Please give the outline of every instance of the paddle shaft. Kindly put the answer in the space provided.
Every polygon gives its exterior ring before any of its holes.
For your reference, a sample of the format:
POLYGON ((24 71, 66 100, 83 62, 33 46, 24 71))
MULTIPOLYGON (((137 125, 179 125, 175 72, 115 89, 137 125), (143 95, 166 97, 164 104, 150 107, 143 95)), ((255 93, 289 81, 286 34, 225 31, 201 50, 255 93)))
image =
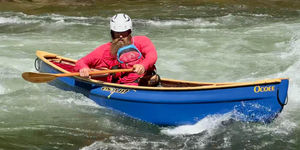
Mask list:
MULTIPOLYGON (((89 75, 94 75, 103 74, 110 73, 125 72, 131 72, 134 70, 132 69, 116 69, 112 70, 108 70, 94 71, 89 72, 89 75)), ((78 72, 74 73, 66 73, 56 74, 52 74, 55 75, 57 77, 63 77, 74 76, 78 76, 81 74, 78 72)))
MULTIPOLYGON (((63 73, 57 74, 43 73, 25 72, 22 75, 23 79, 25 79, 27 81, 35 83, 40 83, 49 82, 53 80, 58 77, 65 77, 76 76, 80 76, 80 73, 76 72, 77 73, 63 73)), ((109 73, 126 72, 131 72, 134 70, 132 69, 116 69, 114 70, 107 70, 95 71, 89 72, 89 75, 105 74, 109 73)))

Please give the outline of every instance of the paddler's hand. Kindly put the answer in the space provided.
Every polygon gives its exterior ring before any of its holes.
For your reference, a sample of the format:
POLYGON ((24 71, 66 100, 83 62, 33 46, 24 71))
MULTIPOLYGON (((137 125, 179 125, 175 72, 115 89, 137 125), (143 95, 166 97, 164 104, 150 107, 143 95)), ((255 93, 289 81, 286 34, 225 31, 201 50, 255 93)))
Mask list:
POLYGON ((140 73, 140 75, 145 73, 145 69, 143 65, 139 64, 135 64, 133 67, 134 70, 132 71, 138 73, 139 75, 140 73))
POLYGON ((79 70, 79 72, 81 77, 84 77, 88 78, 89 76, 89 72, 91 71, 90 68, 83 68, 79 70))

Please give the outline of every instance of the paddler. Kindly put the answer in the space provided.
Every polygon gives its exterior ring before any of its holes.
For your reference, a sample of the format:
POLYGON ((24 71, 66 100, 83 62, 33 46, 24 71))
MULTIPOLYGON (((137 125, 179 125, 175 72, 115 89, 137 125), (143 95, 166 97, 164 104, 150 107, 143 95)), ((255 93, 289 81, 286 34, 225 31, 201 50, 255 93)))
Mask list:
POLYGON ((100 79, 109 82, 113 82, 122 84, 135 85, 150 85, 152 86, 158 84, 159 76, 155 72, 155 65, 157 58, 157 53, 155 47, 149 38, 145 36, 132 36, 132 22, 131 18, 127 15, 123 13, 120 13, 113 16, 110 20, 110 30, 112 41, 104 44, 98 47, 93 51, 84 57, 78 60, 74 69, 76 71, 80 71, 80 76, 85 77, 89 77, 89 72, 93 69, 97 69, 101 70, 105 69, 128 68, 133 67, 134 70, 133 73, 129 73, 113 75, 109 75, 106 79, 100 79))

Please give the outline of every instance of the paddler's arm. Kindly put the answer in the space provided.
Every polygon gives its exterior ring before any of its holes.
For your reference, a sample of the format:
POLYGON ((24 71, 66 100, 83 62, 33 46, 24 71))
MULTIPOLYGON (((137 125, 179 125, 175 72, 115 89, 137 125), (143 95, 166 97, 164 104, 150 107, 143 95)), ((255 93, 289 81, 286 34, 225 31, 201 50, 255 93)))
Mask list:
POLYGON ((80 59, 76 62, 76 64, 74 68, 74 71, 80 72, 80 76, 85 77, 89 77, 89 72, 92 70, 89 68, 94 68, 99 64, 101 63, 103 56, 104 50, 107 46, 107 44, 105 44, 98 47, 93 51, 80 59))
POLYGON ((140 36, 139 40, 141 44, 141 48, 140 50, 142 54, 144 57, 144 59, 141 64, 139 64, 135 65, 134 68, 134 72, 136 72, 140 74, 142 74, 149 69, 153 67, 156 62, 157 58, 157 53, 154 45, 148 37, 144 36, 140 36), (140 66, 141 65, 144 67, 144 69, 140 66))

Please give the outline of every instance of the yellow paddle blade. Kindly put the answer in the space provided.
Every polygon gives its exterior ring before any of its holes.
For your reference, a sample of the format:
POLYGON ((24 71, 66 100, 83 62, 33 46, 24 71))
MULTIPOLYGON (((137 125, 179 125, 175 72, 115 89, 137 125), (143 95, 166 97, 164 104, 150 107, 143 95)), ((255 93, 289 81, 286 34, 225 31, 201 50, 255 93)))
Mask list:
POLYGON ((41 83, 48 82, 53 80, 58 76, 53 75, 55 74, 41 73, 27 72, 23 72, 25 73, 22 73, 23 80, 24 79, 27 81, 35 83, 41 83))

